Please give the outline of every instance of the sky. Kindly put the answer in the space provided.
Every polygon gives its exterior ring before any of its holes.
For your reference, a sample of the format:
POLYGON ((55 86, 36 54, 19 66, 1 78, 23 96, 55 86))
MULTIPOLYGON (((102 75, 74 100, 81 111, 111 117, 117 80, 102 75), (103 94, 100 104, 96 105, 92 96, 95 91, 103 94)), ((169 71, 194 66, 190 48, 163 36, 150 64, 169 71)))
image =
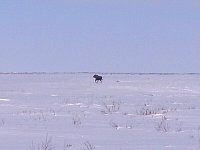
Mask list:
POLYGON ((200 0, 0 0, 0 72, 100 72, 141 73, 200 73, 200 0))

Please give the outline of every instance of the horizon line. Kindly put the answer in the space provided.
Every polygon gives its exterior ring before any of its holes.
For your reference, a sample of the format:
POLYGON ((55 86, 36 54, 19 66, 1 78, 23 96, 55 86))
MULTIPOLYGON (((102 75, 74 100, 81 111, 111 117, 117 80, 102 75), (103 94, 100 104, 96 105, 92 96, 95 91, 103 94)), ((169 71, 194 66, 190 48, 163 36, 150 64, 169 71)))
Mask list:
POLYGON ((25 74, 29 75, 34 74, 122 74, 137 75, 157 75, 155 74, 162 75, 200 75, 200 73, 190 72, 192 73, 179 73, 173 72, 175 73, 162 72, 164 73, 160 72, 152 72, 146 73, 148 72, 144 73, 146 72, 97 72, 91 71, 93 72, 0 72, 0 74, 25 74))

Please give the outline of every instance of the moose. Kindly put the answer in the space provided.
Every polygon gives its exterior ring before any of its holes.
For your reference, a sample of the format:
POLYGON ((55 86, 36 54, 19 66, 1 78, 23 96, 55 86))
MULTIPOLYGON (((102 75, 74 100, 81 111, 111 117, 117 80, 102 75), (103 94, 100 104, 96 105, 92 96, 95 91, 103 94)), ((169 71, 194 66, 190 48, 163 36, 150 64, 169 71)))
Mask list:
POLYGON ((101 84, 103 79, 102 76, 96 75, 96 74, 92 77, 95 78, 95 83, 98 83, 98 81, 101 81, 101 84))

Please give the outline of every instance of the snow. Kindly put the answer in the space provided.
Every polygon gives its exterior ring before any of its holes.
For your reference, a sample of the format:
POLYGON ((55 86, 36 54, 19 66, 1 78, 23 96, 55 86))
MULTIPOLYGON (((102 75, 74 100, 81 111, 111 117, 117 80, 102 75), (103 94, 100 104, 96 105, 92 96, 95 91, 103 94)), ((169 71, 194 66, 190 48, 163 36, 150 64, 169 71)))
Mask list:
POLYGON ((42 145, 46 139, 49 140, 48 146, 56 150, 93 150, 135 150, 195 150, 200 149, 200 121, 199 117, 200 113, 200 75, 196 74, 187 75, 183 74, 166 75, 154 74, 102 74, 103 78, 103 83, 94 84, 93 74, 89 73, 65 73, 63 74, 0 74, 0 150, 43 150, 42 145))
POLYGON ((10 99, 0 98, 0 101, 10 101, 10 99))

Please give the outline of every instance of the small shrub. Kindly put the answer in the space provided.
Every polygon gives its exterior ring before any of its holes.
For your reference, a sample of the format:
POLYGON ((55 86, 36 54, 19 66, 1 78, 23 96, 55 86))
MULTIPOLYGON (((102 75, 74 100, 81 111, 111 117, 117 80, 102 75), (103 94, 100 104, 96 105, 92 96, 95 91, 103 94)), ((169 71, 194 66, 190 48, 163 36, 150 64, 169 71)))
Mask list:
POLYGON ((44 141, 40 142, 42 143, 37 146, 35 146, 35 145, 32 141, 31 147, 30 145, 30 150, 54 150, 55 148, 52 143, 52 138, 47 136, 49 135, 47 134, 44 141))
POLYGON ((103 112, 105 114, 111 114, 119 111, 120 110, 121 102, 117 102, 113 101, 112 104, 107 104, 104 102, 103 104, 105 109, 100 112, 103 112))
POLYGON ((81 126, 82 123, 80 117, 78 115, 74 115, 72 119, 73 123, 73 125, 77 126, 77 127, 81 126))
POLYGON ((82 150, 95 150, 95 146, 93 145, 88 141, 87 140, 84 144, 84 149, 82 150))
POLYGON ((162 118, 160 122, 158 123, 156 127, 157 131, 164 132, 168 132, 169 130, 169 126, 168 125, 166 116, 162 116, 162 118))
POLYGON ((110 123, 111 127, 112 127, 117 130, 119 129, 119 125, 116 123, 111 121, 110 123))
POLYGON ((140 109, 140 110, 136 112, 138 115, 146 115, 144 116, 150 115, 161 114, 165 114, 169 111, 168 110, 162 107, 160 108, 156 108, 150 107, 146 105, 145 106, 140 109))
POLYGON ((73 145, 69 144, 64 143, 63 150, 67 150, 71 148, 72 146, 73 145))

